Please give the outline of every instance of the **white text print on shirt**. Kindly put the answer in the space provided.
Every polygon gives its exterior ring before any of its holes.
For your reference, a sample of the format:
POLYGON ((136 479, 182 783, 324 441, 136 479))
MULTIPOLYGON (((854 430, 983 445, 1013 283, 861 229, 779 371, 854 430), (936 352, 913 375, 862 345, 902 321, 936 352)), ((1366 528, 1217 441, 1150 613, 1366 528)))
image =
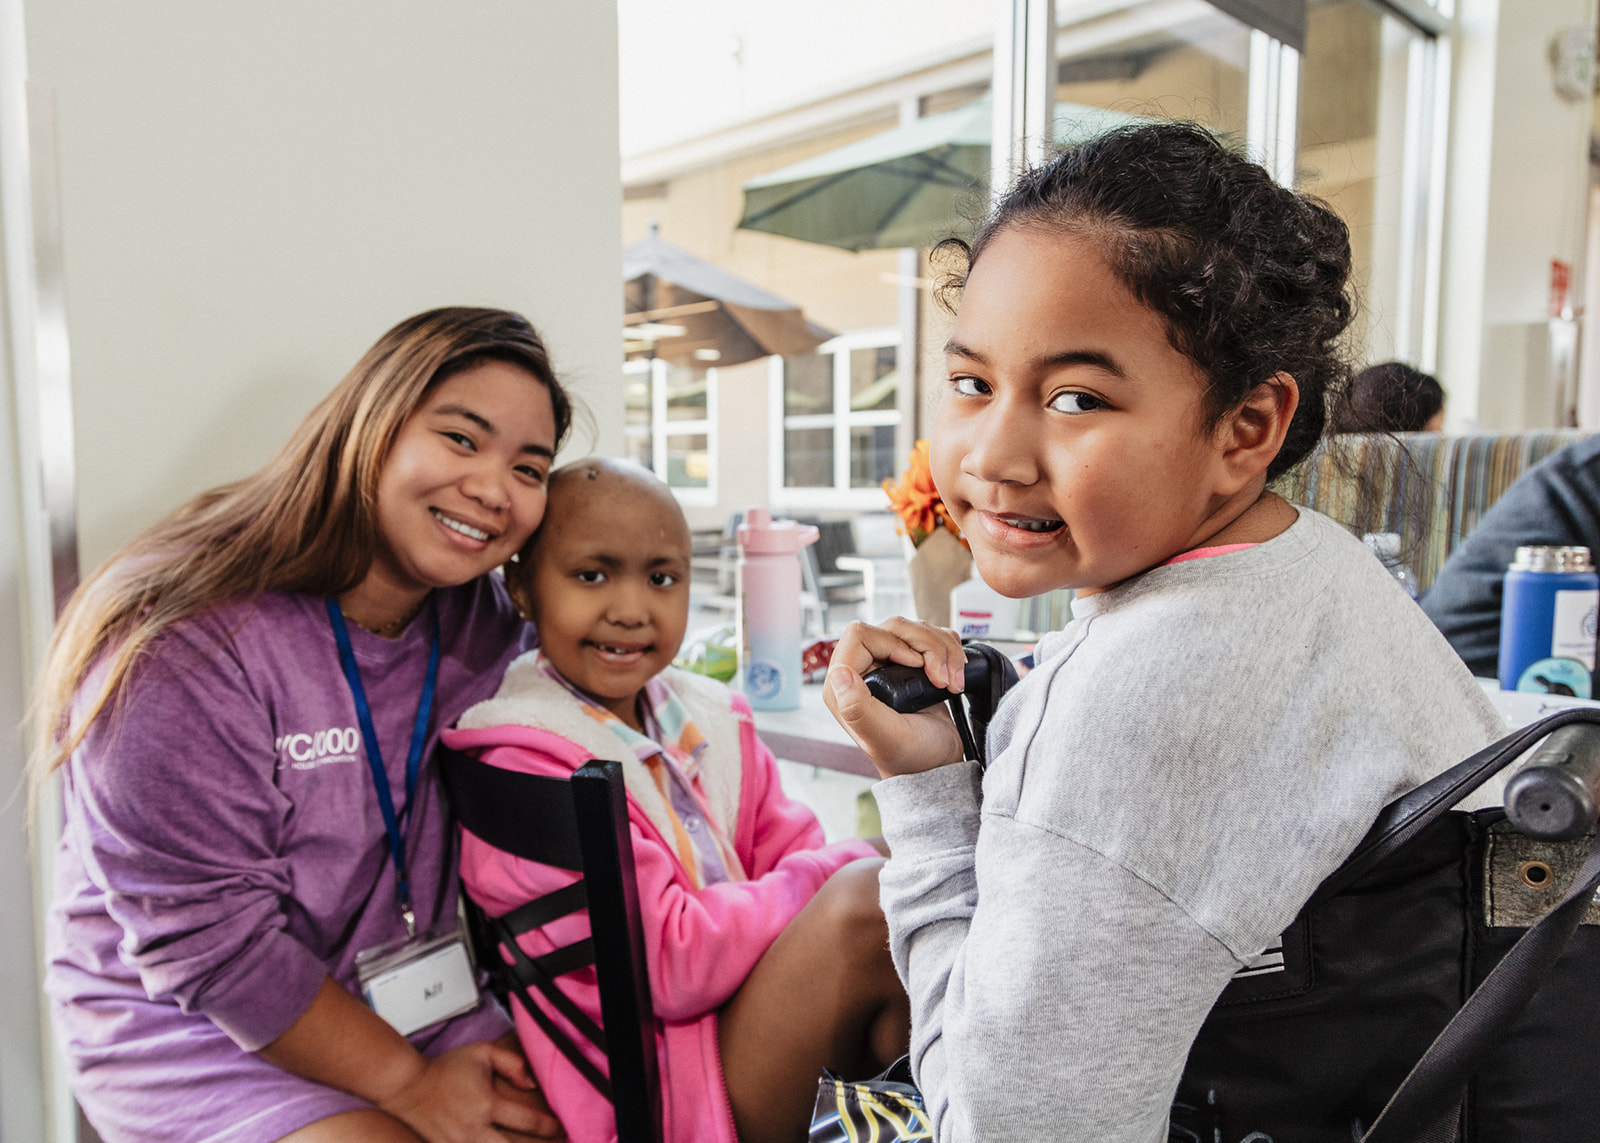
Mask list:
POLYGON ((277 737, 275 744, 279 769, 311 770, 329 764, 354 762, 360 743, 360 733, 356 727, 333 727, 311 733, 292 733, 277 737))

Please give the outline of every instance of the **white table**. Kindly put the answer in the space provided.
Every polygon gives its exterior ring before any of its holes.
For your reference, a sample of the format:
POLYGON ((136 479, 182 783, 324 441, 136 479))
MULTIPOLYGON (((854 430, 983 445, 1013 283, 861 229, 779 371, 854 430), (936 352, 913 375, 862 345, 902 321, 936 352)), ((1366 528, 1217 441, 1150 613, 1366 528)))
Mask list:
POLYGON ((801 686, 801 706, 795 711, 755 711, 755 722, 761 738, 778 758, 813 766, 875 779, 878 775, 868 758, 839 725, 824 704, 821 682, 801 686))
POLYGON ((1509 729, 1516 730, 1558 711, 1577 707, 1600 708, 1600 701, 1565 696, 1505 691, 1501 690, 1496 679, 1478 679, 1480 684, 1500 714, 1506 721, 1509 729))

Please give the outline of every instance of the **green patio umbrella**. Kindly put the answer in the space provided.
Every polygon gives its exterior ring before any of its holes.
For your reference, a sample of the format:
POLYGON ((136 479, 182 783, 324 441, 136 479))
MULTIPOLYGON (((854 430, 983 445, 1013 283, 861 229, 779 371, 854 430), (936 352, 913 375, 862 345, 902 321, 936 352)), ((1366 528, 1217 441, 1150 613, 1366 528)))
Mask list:
MULTIPOLYGON (((964 226, 963 216, 980 213, 986 201, 992 124, 991 102, 986 96, 956 110, 928 116, 753 179, 743 184, 744 206, 739 228, 776 234, 854 251, 928 246, 964 226)), ((1082 141, 1119 126, 1144 121, 1140 116, 1085 105, 1057 103, 1054 138, 1059 145, 1082 141)))

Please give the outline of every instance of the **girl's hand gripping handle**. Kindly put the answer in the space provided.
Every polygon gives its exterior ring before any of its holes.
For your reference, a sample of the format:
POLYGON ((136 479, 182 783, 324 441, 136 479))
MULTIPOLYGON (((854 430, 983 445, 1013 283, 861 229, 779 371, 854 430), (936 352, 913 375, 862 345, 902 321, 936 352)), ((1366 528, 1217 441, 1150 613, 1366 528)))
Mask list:
POLYGON ((941 701, 948 703, 967 758, 978 762, 981 768, 987 765, 986 740, 988 727, 1003 695, 1019 680, 1015 667, 1003 653, 982 642, 965 643, 966 661, 963 676, 965 703, 962 694, 937 687, 921 669, 892 663, 875 668, 863 676, 869 691, 881 702, 902 713, 920 711, 941 701))
POLYGON ((851 623, 833 651, 823 697, 830 710, 884 777, 921 771, 963 760, 962 742, 947 711, 938 706, 915 713, 902 713, 876 699, 862 678, 872 667, 889 662, 923 672, 940 699, 963 689, 967 657, 958 637, 951 631, 896 617, 879 626, 851 623))
MULTIPOLYGON (((870 670, 864 677, 869 690, 880 701, 903 713, 916 712, 948 699, 957 693, 937 687, 919 667, 890 664, 870 670)), ((966 661, 963 671, 963 692, 975 693, 989 684, 991 669, 990 659, 981 652, 983 644, 973 644, 966 652, 966 661)))

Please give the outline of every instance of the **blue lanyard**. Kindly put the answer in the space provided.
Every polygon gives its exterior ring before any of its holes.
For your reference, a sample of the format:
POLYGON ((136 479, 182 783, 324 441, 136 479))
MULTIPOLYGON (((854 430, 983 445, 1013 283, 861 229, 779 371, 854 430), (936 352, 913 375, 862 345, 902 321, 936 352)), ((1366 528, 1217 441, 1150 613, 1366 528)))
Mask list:
MULTIPOLYGON (((344 672, 355 704, 368 762, 384 820, 396 869, 399 902, 409 938, 415 936, 415 914, 412 905, 405 845, 367 700, 343 615, 335 599, 327 598, 326 605, 344 672)), ((440 653, 440 642, 438 612, 432 609, 432 640, 428 666, 415 720, 406 767, 406 799, 408 813, 412 804, 424 746, 427 737, 436 686, 440 653)))

